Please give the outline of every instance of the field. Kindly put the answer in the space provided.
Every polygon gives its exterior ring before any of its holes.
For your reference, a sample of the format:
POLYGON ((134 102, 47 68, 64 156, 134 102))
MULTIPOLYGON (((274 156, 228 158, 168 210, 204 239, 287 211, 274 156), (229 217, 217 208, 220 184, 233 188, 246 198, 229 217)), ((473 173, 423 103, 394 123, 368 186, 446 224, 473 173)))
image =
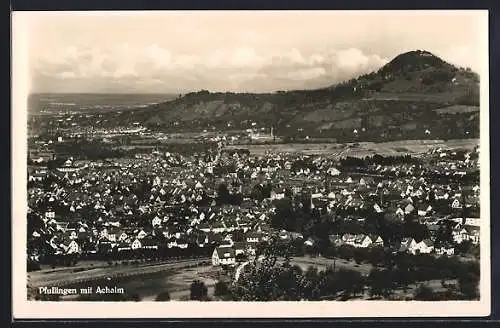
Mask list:
POLYGON ((456 96, 456 94, 452 92, 425 93, 408 92, 377 92, 367 96, 363 99, 368 100, 375 100, 382 101, 380 100, 393 101, 415 101, 437 103, 444 103, 452 101, 456 96))
POLYGON ((440 140, 416 140, 394 141, 381 143, 367 142, 361 142, 357 145, 351 144, 325 143, 310 143, 271 144, 226 146, 228 149, 245 148, 249 150, 251 154, 259 156, 267 152, 292 153, 300 153, 308 155, 318 154, 339 157, 351 156, 352 157, 361 157, 370 156, 375 154, 384 155, 397 155, 416 154, 423 153, 431 149, 440 147, 446 149, 466 149, 471 150, 480 143, 478 139, 459 139, 446 141, 440 140))
MULTIPOLYGON (((199 273, 204 272, 211 268, 205 259, 191 259, 187 260, 183 260, 149 264, 111 265, 105 262, 90 262, 74 267, 68 267, 52 269, 43 269, 39 271, 30 272, 28 275, 28 284, 31 288, 36 289, 40 287, 50 287, 55 286, 67 288, 82 288, 90 286, 102 285, 122 287, 134 293, 138 293, 142 297, 153 297, 157 294, 160 287, 165 288, 167 287, 180 294, 179 297, 189 292, 189 284, 195 279, 201 279, 199 273)), ((207 286, 215 284, 215 282, 209 279, 206 279, 207 286)))
MULTIPOLYGON (((374 268, 372 264, 366 263, 356 264, 353 260, 329 259, 322 257, 315 257, 303 256, 301 257, 295 257, 291 259, 291 265, 298 265, 304 272, 310 266, 316 267, 320 271, 324 270, 328 267, 334 267, 336 270, 341 269, 346 269, 358 271, 365 277, 369 275, 370 271, 374 268)), ((392 297, 394 299, 404 300, 408 297, 412 298, 419 284, 409 284, 405 290, 401 288, 396 289, 392 297)), ((435 292, 442 292, 447 290, 442 285, 441 280, 429 280, 422 284, 430 288, 435 292)), ((366 300, 370 299, 367 287, 362 295, 358 295, 355 299, 362 299, 366 300)), ((457 285, 457 280, 445 280, 445 283, 449 285, 457 285)))
POLYGON ((330 259, 322 257, 312 257, 305 256, 301 257, 293 257, 290 262, 293 265, 297 265, 301 267, 301 269, 305 271, 309 266, 313 266, 318 268, 319 271, 324 270, 328 267, 334 267, 337 269, 347 269, 354 270, 359 272, 363 275, 368 275, 370 271, 373 267, 373 265, 366 263, 357 264, 353 261, 344 260, 340 259, 330 259))
POLYGON ((475 106, 455 105, 451 105, 453 106, 449 106, 441 108, 436 109, 436 112, 440 114, 446 114, 465 113, 470 113, 479 112, 479 106, 475 106))
MULTIPOLYGON (((123 288, 126 294, 137 294, 144 301, 154 301, 157 295, 163 291, 168 290, 172 300, 188 300, 190 293, 190 284, 197 279, 203 281, 208 288, 208 294, 213 296, 213 290, 219 270, 204 262, 189 261, 185 262, 154 265, 142 265, 130 267, 124 266, 95 268, 76 273, 73 272, 74 268, 66 268, 58 270, 45 270, 29 273, 29 286, 34 289, 41 287, 63 286, 65 288, 81 288, 94 287, 94 291, 97 286, 103 286, 123 288)), ((74 300, 78 295, 69 295, 62 298, 62 300, 74 300)))

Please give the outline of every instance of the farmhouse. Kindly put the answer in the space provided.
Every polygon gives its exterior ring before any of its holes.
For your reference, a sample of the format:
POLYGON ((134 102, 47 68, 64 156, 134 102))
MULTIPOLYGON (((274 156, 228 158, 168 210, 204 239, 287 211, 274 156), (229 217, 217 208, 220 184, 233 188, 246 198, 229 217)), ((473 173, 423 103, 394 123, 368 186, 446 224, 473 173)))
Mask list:
POLYGON ((426 254, 431 253, 434 249, 434 245, 432 241, 428 239, 425 239, 415 245, 414 249, 411 251, 414 255, 415 253, 426 254))
POLYGON ((229 247, 225 247, 223 248, 219 247, 214 250, 214 251, 212 255, 212 265, 214 266, 225 265, 235 265, 236 261, 236 255, 234 249, 229 247))

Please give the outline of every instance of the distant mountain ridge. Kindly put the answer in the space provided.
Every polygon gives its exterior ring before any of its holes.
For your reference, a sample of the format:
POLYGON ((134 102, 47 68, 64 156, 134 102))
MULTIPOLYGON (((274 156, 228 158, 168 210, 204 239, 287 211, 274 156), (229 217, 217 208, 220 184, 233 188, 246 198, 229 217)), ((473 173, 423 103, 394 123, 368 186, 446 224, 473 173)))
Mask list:
POLYGON ((459 68, 424 50, 416 50, 401 54, 376 71, 330 87, 312 90, 285 91, 258 94, 246 93, 212 93, 206 90, 186 94, 174 100, 153 105, 143 110, 134 111, 129 119, 123 115, 122 119, 138 121, 159 129, 201 129, 209 127, 244 129, 251 126, 274 127, 277 133, 294 137, 331 137, 339 139, 351 138, 354 131, 358 140, 399 139, 425 137, 458 138, 467 138, 479 135, 479 75, 469 69, 459 68))

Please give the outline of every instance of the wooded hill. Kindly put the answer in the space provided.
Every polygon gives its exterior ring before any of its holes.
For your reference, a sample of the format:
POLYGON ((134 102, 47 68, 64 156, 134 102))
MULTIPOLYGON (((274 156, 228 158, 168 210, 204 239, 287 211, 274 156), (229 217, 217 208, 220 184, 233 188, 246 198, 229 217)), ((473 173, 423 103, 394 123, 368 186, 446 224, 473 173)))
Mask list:
POLYGON ((245 129, 253 126, 268 128, 273 127, 276 134, 289 138, 299 139, 308 136, 312 138, 325 137, 350 140, 354 137, 361 141, 369 141, 426 138, 458 139, 479 137, 479 75, 467 68, 457 68, 427 51, 417 50, 401 54, 375 72, 326 88, 311 90, 281 91, 263 94, 241 93, 213 93, 206 90, 186 94, 176 99, 140 110, 124 113, 118 118, 127 121, 139 121, 149 126, 164 130, 201 130, 213 127, 220 129, 245 129))

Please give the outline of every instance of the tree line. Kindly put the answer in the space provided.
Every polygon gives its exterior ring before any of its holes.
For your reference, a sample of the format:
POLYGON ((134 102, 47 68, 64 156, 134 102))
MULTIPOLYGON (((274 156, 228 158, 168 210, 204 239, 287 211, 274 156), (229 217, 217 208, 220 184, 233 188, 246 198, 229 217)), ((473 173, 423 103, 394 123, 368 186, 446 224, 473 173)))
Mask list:
POLYGON ((445 293, 439 293, 427 290, 417 289, 414 297, 426 300, 443 299, 478 299, 479 266, 477 262, 466 263, 450 258, 436 259, 428 255, 409 255, 403 254, 390 257, 383 268, 373 267, 367 275, 363 275, 357 270, 329 267, 321 271, 311 265, 305 272, 301 267, 291 264, 289 257, 285 256, 285 262, 277 261, 279 252, 273 245, 263 251, 264 259, 245 268, 244 272, 241 277, 228 288, 228 293, 234 301, 269 301, 284 300, 288 301, 334 299, 346 300, 355 297, 363 297, 391 299, 398 290, 407 294, 411 284, 415 285, 432 280, 441 280, 443 286, 446 286, 446 281, 451 279, 457 281, 457 285, 448 286, 445 293))

